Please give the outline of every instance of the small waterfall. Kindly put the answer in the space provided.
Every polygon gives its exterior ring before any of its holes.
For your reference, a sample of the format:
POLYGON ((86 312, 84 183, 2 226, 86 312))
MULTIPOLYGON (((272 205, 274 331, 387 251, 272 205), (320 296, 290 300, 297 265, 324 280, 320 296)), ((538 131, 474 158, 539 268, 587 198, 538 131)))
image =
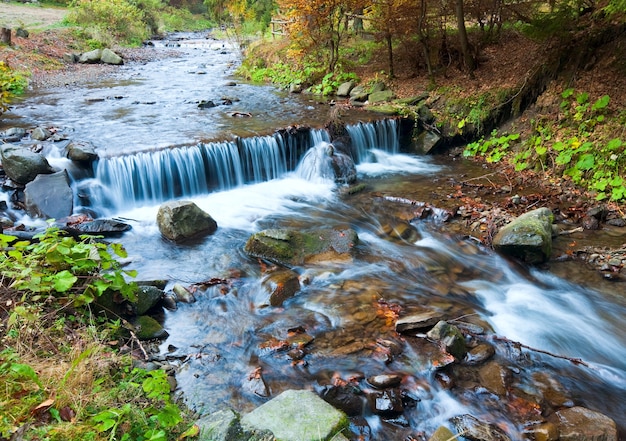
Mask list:
MULTIPOLYGON (((89 205, 96 209, 104 208, 115 209, 146 205, 154 205, 170 199, 194 196, 220 190, 225 190, 250 183, 257 183, 279 178, 296 169, 305 155, 312 147, 329 143, 331 138, 325 129, 291 128, 279 131, 272 135, 243 138, 234 141, 214 142, 192 146, 103 158, 98 161, 95 170, 95 180, 83 183, 80 187, 89 205)), ((369 150, 374 148, 393 153, 399 151, 398 123, 394 120, 382 120, 369 123, 360 123, 346 127, 351 138, 353 154, 356 163, 371 161, 369 150)), ((307 179, 324 178, 324 170, 309 169, 307 179)))
POLYGON ((371 150, 376 149, 391 153, 398 153, 400 149, 399 136, 399 128, 398 121, 394 119, 389 119, 366 123, 358 123, 354 125, 347 125, 346 129, 352 141, 352 152, 355 163, 359 164, 373 161, 374 159, 371 150))
POLYGON ((332 152, 333 148, 330 143, 322 141, 318 143, 307 151, 296 170, 296 174, 303 179, 313 182, 333 181, 335 177, 335 173, 332 166, 332 152))

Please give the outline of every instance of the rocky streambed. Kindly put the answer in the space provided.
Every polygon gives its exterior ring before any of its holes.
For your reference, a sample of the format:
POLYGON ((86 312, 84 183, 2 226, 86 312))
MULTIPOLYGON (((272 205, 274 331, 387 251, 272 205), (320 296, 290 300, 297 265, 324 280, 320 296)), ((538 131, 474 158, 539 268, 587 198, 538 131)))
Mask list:
MULTIPOLYGON (((619 439, 625 428, 623 394, 625 387, 623 319, 623 229, 620 213, 607 207, 588 205, 569 189, 536 186, 524 176, 514 177, 453 157, 426 158, 388 148, 392 137, 375 137, 355 165, 335 183, 337 167, 279 168, 273 160, 276 146, 287 139, 281 136, 231 144, 206 144, 204 149, 171 149, 175 161, 180 150, 205 157, 232 149, 242 153, 252 144, 268 159, 259 170, 279 169, 270 179, 253 179, 207 193, 176 197, 176 201, 128 200, 112 209, 92 199, 93 212, 84 209, 83 217, 66 218, 64 227, 101 234, 109 230, 130 250, 127 264, 138 271, 142 286, 141 305, 110 304, 133 323, 145 351, 137 350, 138 363, 148 368, 165 368, 172 373, 172 390, 200 415, 207 439, 272 439, 267 430, 282 439, 448 439, 456 435, 479 440, 534 439, 619 439), (551 252, 540 246, 542 259, 533 265, 520 264, 519 256, 504 258, 490 249, 497 232, 514 217, 542 206, 548 212, 551 252), (115 221, 103 227, 85 221, 99 210, 115 221), (191 206, 195 215, 187 226, 177 213, 181 206, 191 206), (586 272, 579 258, 585 254, 601 272, 586 272), (597 237, 611 237, 609 252, 597 237)), ((84 191, 104 185, 104 195, 112 199, 111 188, 94 178, 93 167, 121 146, 107 144, 133 131, 99 138, 83 128, 72 132, 67 114, 59 119, 63 124, 26 125, 37 112, 26 111, 24 130, 4 128, 3 158, 6 231, 30 229, 18 208, 59 220, 76 211, 84 191), (22 170, 25 159, 43 168, 22 170)), ((145 130, 155 130, 143 104, 132 104, 126 109, 143 108, 136 116, 145 127, 137 131, 137 151, 145 151, 145 130)), ((86 107, 105 103, 110 111, 128 96, 96 88, 93 96, 120 96, 124 99, 89 101, 86 107)), ((141 153, 120 164, 150 168, 159 156, 141 153)), ((195 80, 205 77, 208 64, 195 61, 184 71, 195 80)), ((336 154, 326 144, 311 160, 324 163, 336 154)), ((215 109, 179 102, 202 118, 215 109)), ((157 120, 171 102, 163 99, 157 120)))

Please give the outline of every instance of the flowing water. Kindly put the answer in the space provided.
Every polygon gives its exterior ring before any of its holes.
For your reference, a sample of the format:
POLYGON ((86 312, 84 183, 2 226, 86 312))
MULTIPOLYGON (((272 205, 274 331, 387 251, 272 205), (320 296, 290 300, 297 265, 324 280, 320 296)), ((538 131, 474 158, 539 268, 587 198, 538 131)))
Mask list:
MULTIPOLYGON (((359 182, 367 184, 366 191, 348 196, 329 178, 323 162, 328 134, 320 129, 234 138, 230 136, 315 120, 302 105, 305 98, 288 97, 267 87, 245 85, 267 111, 263 129, 248 120, 202 113, 183 96, 182 78, 192 76, 193 95, 210 98, 218 94, 211 84, 222 84, 225 76, 189 74, 199 57, 227 72, 236 57, 217 43, 179 48, 184 56, 169 61, 180 71, 159 72, 159 63, 148 65, 128 81, 121 78, 89 90, 93 96, 128 96, 128 100, 104 100, 109 110, 98 112, 99 103, 74 102, 79 92, 55 91, 28 97, 12 118, 26 125, 34 121, 73 126, 77 138, 92 140, 104 154, 91 177, 75 180, 79 202, 100 215, 126 219, 134 228, 119 239, 129 251, 129 266, 139 271, 139 280, 168 279, 168 290, 175 283, 197 287, 195 304, 183 304, 162 316, 169 337, 161 344, 162 355, 177 364, 178 389, 190 407, 205 413, 227 405, 245 413, 287 389, 313 389, 320 393, 344 381, 371 392, 363 377, 388 373, 401 373, 404 408, 402 415, 376 415, 365 405, 360 415, 352 417, 352 430, 368 439, 396 440, 431 432, 454 416, 468 413, 504 428, 513 439, 522 439, 524 430, 562 406, 582 405, 608 415, 617 422, 623 437, 626 423, 626 336, 623 319, 626 307, 622 285, 597 281, 592 273, 577 284, 551 270, 520 268, 467 237, 457 235, 437 215, 422 219, 417 206, 383 198, 389 196, 439 204, 433 199, 454 175, 482 173, 475 165, 401 153, 396 120, 348 124, 359 182), (303 282, 298 293, 279 307, 268 307, 263 281, 271 267, 245 255, 243 248, 250 234, 265 228, 316 229, 322 227, 351 227, 360 236, 351 261, 318 263, 292 268, 303 282), (425 310, 437 311, 470 333, 474 342, 487 342, 497 348, 494 358, 512 378, 499 396, 478 366, 445 366, 451 359, 423 336, 395 333, 395 317, 425 310), (160 238, 155 219, 159 203, 176 198, 190 199, 214 217, 220 227, 212 237, 177 245, 160 238), (294 334, 314 339, 294 353, 285 344, 294 334), (152 91, 157 105, 128 105, 152 91), (411 234, 392 234, 400 226, 411 234), (158 150, 163 144, 184 146, 158 150), (88 123, 97 117, 103 126, 88 123), (139 97, 130 89, 140 87, 139 97)), ((575 264, 558 264, 552 269, 582 273, 585 269, 575 264)))

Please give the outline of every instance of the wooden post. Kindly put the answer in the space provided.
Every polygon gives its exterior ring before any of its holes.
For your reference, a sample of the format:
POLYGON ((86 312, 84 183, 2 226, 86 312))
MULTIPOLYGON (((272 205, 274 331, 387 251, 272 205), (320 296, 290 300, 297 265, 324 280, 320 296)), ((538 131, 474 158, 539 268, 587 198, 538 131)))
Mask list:
POLYGON ((5 44, 10 46, 11 44, 11 30, 12 29, 4 27, 0 28, 0 43, 5 44))

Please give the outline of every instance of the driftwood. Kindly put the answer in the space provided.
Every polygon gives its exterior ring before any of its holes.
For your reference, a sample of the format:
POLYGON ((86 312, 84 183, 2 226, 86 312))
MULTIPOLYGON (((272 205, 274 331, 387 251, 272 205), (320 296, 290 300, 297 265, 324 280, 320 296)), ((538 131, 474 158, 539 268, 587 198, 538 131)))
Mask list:
POLYGON ((11 29, 9 28, 4 27, 0 28, 0 43, 5 44, 10 46, 11 44, 11 29))

